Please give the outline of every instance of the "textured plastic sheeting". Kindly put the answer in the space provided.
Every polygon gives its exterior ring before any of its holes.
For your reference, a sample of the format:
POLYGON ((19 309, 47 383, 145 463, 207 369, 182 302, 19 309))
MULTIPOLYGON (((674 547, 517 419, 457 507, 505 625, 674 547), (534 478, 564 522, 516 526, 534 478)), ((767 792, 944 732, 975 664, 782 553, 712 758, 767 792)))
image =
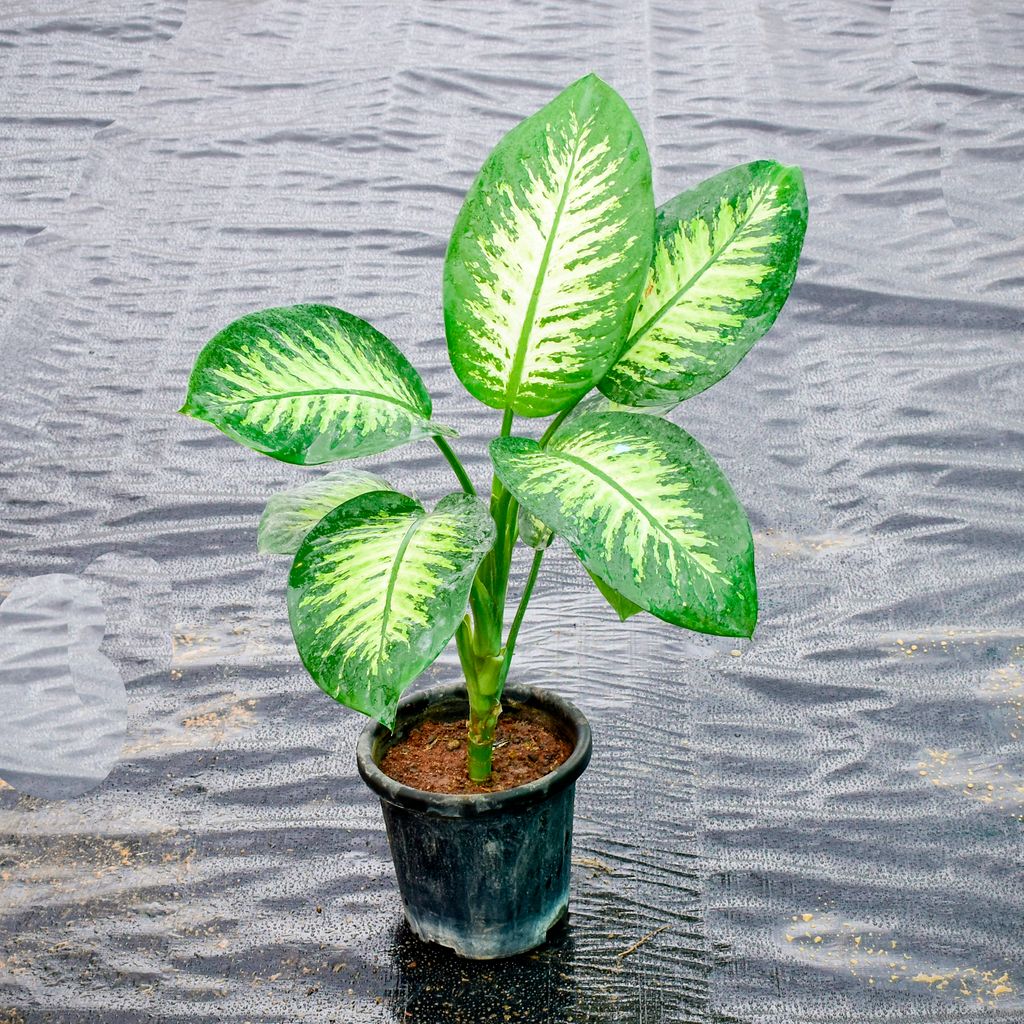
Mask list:
POLYGON ((118 761, 123 746, 127 722, 125 686, 112 662, 99 649, 105 638, 106 618, 101 600, 93 587, 78 578, 63 574, 47 574, 21 582, 0 605, 0 702, 4 710, 4 730, 0 740, 0 775, 7 784, 33 796, 59 800, 81 795, 101 783, 118 761))
MULTIPOLYGON (((835 0, 685 4, 224 2, 6 3, 0 18, 4 171, 0 440, 3 587, 48 571, 79 573, 106 552, 153 560, 172 583, 172 665, 155 644, 129 674, 128 753, 102 788, 74 802, 51 803, 0 793, 0 1008, 27 1022, 639 1022, 1019 1022, 1024 1016, 1022 864, 1024 663, 1020 198, 1021 22, 1016 3, 835 0), (752 644, 688 636, 641 615, 621 626, 562 544, 551 547, 519 644, 516 678, 559 688, 592 717, 596 755, 578 790, 573 920, 552 948, 510 963, 474 969, 414 943, 402 926, 378 808, 354 772, 353 750, 361 719, 336 707, 303 675, 288 634, 282 564, 257 558, 254 531, 267 494, 306 479, 176 415, 193 355, 217 328, 252 308, 302 300, 336 302, 393 336, 420 369, 480 483, 497 417, 474 406, 450 374, 440 326, 440 265, 463 192, 498 135, 589 69, 613 83, 634 107, 650 141, 658 201, 726 166, 766 155, 805 168, 812 212, 800 279, 780 322, 728 380, 673 413, 722 463, 755 524, 763 614, 752 644)), ((395 482, 432 499, 454 486, 449 470, 424 443, 369 462, 395 482)), ((143 609, 153 578, 142 584, 125 592, 143 609)), ((429 678, 456 671, 449 652, 429 678)))

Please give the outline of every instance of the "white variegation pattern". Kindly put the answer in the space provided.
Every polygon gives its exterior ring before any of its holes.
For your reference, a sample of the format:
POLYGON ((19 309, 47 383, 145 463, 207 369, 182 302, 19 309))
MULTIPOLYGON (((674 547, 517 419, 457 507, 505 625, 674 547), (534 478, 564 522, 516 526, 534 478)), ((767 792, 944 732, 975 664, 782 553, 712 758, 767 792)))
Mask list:
POLYGON ((721 574, 721 569, 710 555, 714 545, 704 528, 704 515, 687 500, 691 482, 675 473, 676 463, 671 452, 635 436, 607 429, 607 422, 577 422, 575 429, 561 436, 541 458, 551 460, 548 466, 534 471, 533 487, 543 487, 546 480, 559 489, 561 500, 572 503, 574 515, 582 519, 601 521, 602 528, 596 553, 610 562, 625 554, 633 566, 637 583, 642 585, 648 573, 647 555, 652 545, 663 547, 662 560, 669 574, 676 577, 689 570, 705 576, 721 574), (565 476, 566 462, 580 471, 565 476))
POLYGON ((635 316, 628 361, 658 369, 668 358, 662 347, 667 337, 675 340, 677 356, 697 362, 713 363, 704 350, 710 344, 720 343, 722 330, 742 325, 741 303, 759 294, 759 285, 773 268, 765 257, 769 246, 780 239, 773 226, 777 209, 777 187, 763 183, 741 204, 735 205, 724 198, 710 221, 700 217, 678 225, 674 231, 658 240, 647 287, 635 316))
POLYGON ((377 453, 429 435, 452 433, 430 421, 431 402, 420 378, 398 349, 365 321, 330 306, 302 305, 253 313, 239 319, 211 340, 197 359, 182 412, 211 423, 238 442, 288 463, 315 464, 377 453))
POLYGON ((551 530, 567 539, 588 570, 629 601, 668 621, 697 630, 728 635, 750 635, 756 616, 752 539, 746 517, 720 470, 695 440, 673 424, 654 416, 614 412, 584 415, 556 434, 546 449, 524 438, 499 438, 490 448, 499 478, 518 501, 551 530))
POLYGON ((485 403, 529 416, 544 416, 568 405, 595 384, 621 350, 637 300, 652 246, 653 220, 649 162, 640 130, 622 99, 597 78, 588 75, 511 132, 491 154, 470 191, 454 228, 445 267, 445 314, 449 348, 455 370, 469 391, 485 403))
POLYGON ((304 664, 320 687, 335 699, 392 726, 396 704, 403 689, 433 661, 453 635, 464 614, 473 577, 480 562, 494 541, 494 523, 480 501, 462 493, 447 496, 428 514, 417 501, 395 492, 374 491, 355 497, 324 517, 300 546, 290 574, 288 600, 291 625, 304 664))
POLYGON ((553 533, 524 506, 520 505, 517 513, 518 519, 517 523, 519 538, 525 545, 536 550, 544 550, 548 548, 554 539, 553 533))
POLYGON ((360 494, 375 490, 391 490, 390 485, 379 476, 365 471, 345 468, 334 470, 299 487, 273 495, 268 501, 258 527, 257 536, 257 547, 260 553, 294 555, 307 533, 330 511, 360 494))
POLYGON ((765 161, 727 171, 660 208, 653 260, 625 352, 600 385, 602 392, 626 405, 672 404, 701 391, 726 375, 773 323, 792 286, 806 222, 806 198, 799 170, 765 161))

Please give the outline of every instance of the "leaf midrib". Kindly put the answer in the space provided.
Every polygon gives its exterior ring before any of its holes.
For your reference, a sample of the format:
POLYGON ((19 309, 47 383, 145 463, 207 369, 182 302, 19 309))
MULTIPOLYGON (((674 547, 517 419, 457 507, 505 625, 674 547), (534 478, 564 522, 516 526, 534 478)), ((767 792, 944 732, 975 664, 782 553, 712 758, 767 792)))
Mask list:
POLYGON ((219 402, 219 406, 223 408, 241 405, 254 404, 269 401, 280 401, 293 398, 336 395, 369 398, 397 406, 422 418, 426 418, 424 413, 411 404, 383 393, 361 389, 335 387, 337 388, 326 388, 290 391, 219 402))
POLYGON ((414 535, 426 519, 426 514, 420 514, 409 526, 396 552, 389 575, 388 584, 381 616, 380 636, 377 659, 378 663, 382 662, 392 603, 398 575, 406 551, 414 535))
POLYGON ((745 228, 766 197, 768 190, 774 179, 765 182, 765 187, 726 241, 719 249, 713 251, 708 260, 631 336, 624 351, 623 360, 650 329, 665 316, 668 311, 677 305, 685 295, 713 264, 717 262, 735 241, 737 237, 745 228))
POLYGON ((557 451, 556 456, 588 471, 593 475, 619 494, 633 507, 654 527, 656 531, 664 536, 674 549, 686 557, 688 561, 700 567, 698 562, 692 558, 686 547, 682 545, 672 532, 649 512, 634 496, 611 477, 595 466, 580 457, 571 455, 563 451, 557 451))
POLYGON ((578 156, 583 143, 584 134, 588 129, 593 119, 591 116, 578 130, 578 135, 553 219, 550 232, 541 259, 517 344, 505 397, 505 409, 512 408, 519 390, 526 353, 539 300, 558 229, 568 198, 574 175, 578 156))

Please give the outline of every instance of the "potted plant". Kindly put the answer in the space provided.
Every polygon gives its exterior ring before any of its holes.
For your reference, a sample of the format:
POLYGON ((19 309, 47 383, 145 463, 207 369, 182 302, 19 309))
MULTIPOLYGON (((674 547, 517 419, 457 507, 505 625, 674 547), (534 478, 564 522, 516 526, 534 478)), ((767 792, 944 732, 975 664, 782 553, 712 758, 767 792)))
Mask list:
POLYGON ((726 636, 750 637, 758 615, 752 537, 743 509, 712 457, 664 413, 723 378, 775 321, 793 282, 806 224, 806 198, 800 170, 764 160, 729 169, 654 209, 649 158, 641 130, 623 99, 590 74, 509 132, 485 161, 456 219, 444 265, 443 302, 448 349, 454 371, 472 396, 502 413, 499 433, 489 448, 495 475, 485 501, 450 445, 455 432, 433 419, 431 399, 419 376, 395 345, 365 321, 323 304, 268 309, 241 317, 216 335, 197 357, 182 412, 210 423, 241 444, 285 462, 311 466, 370 455, 429 438, 452 468, 460 488, 428 508, 368 471, 336 470, 271 499, 258 528, 259 550, 292 556, 287 606, 298 653, 314 681, 334 699, 371 717, 356 752, 360 772, 381 800, 408 920, 416 933, 472 958, 509 955, 536 946, 567 910, 574 783, 589 761, 591 737, 585 718, 566 701, 534 688, 505 686, 519 631, 548 543, 561 536, 622 620, 642 610, 678 627, 726 636), (455 637, 465 684, 401 695, 455 637), (517 544, 533 550, 528 576, 506 629, 506 601, 517 544), (537 440, 522 434, 517 419, 551 419, 537 440))

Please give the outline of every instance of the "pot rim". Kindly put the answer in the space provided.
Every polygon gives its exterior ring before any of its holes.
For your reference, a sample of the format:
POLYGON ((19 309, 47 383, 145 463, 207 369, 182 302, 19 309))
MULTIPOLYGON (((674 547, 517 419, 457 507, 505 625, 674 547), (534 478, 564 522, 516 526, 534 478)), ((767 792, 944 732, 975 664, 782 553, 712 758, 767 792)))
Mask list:
MULTIPOLYGON (((467 817, 518 810, 541 801, 573 784, 589 764, 592 751, 592 734, 590 725, 584 714, 569 701, 550 690, 526 685, 505 686, 503 698, 541 709, 556 717, 575 734, 575 745, 568 758, 555 769, 538 779, 516 787, 491 793, 444 794, 418 789, 394 780, 379 768, 373 752, 394 733, 376 721, 370 721, 363 730, 357 743, 356 756, 359 773, 368 786, 383 800, 395 806, 445 817, 467 817)), ((460 683, 448 683, 427 688, 403 697, 398 706, 398 719, 426 711, 431 706, 455 698, 468 702, 465 686, 460 683)))

